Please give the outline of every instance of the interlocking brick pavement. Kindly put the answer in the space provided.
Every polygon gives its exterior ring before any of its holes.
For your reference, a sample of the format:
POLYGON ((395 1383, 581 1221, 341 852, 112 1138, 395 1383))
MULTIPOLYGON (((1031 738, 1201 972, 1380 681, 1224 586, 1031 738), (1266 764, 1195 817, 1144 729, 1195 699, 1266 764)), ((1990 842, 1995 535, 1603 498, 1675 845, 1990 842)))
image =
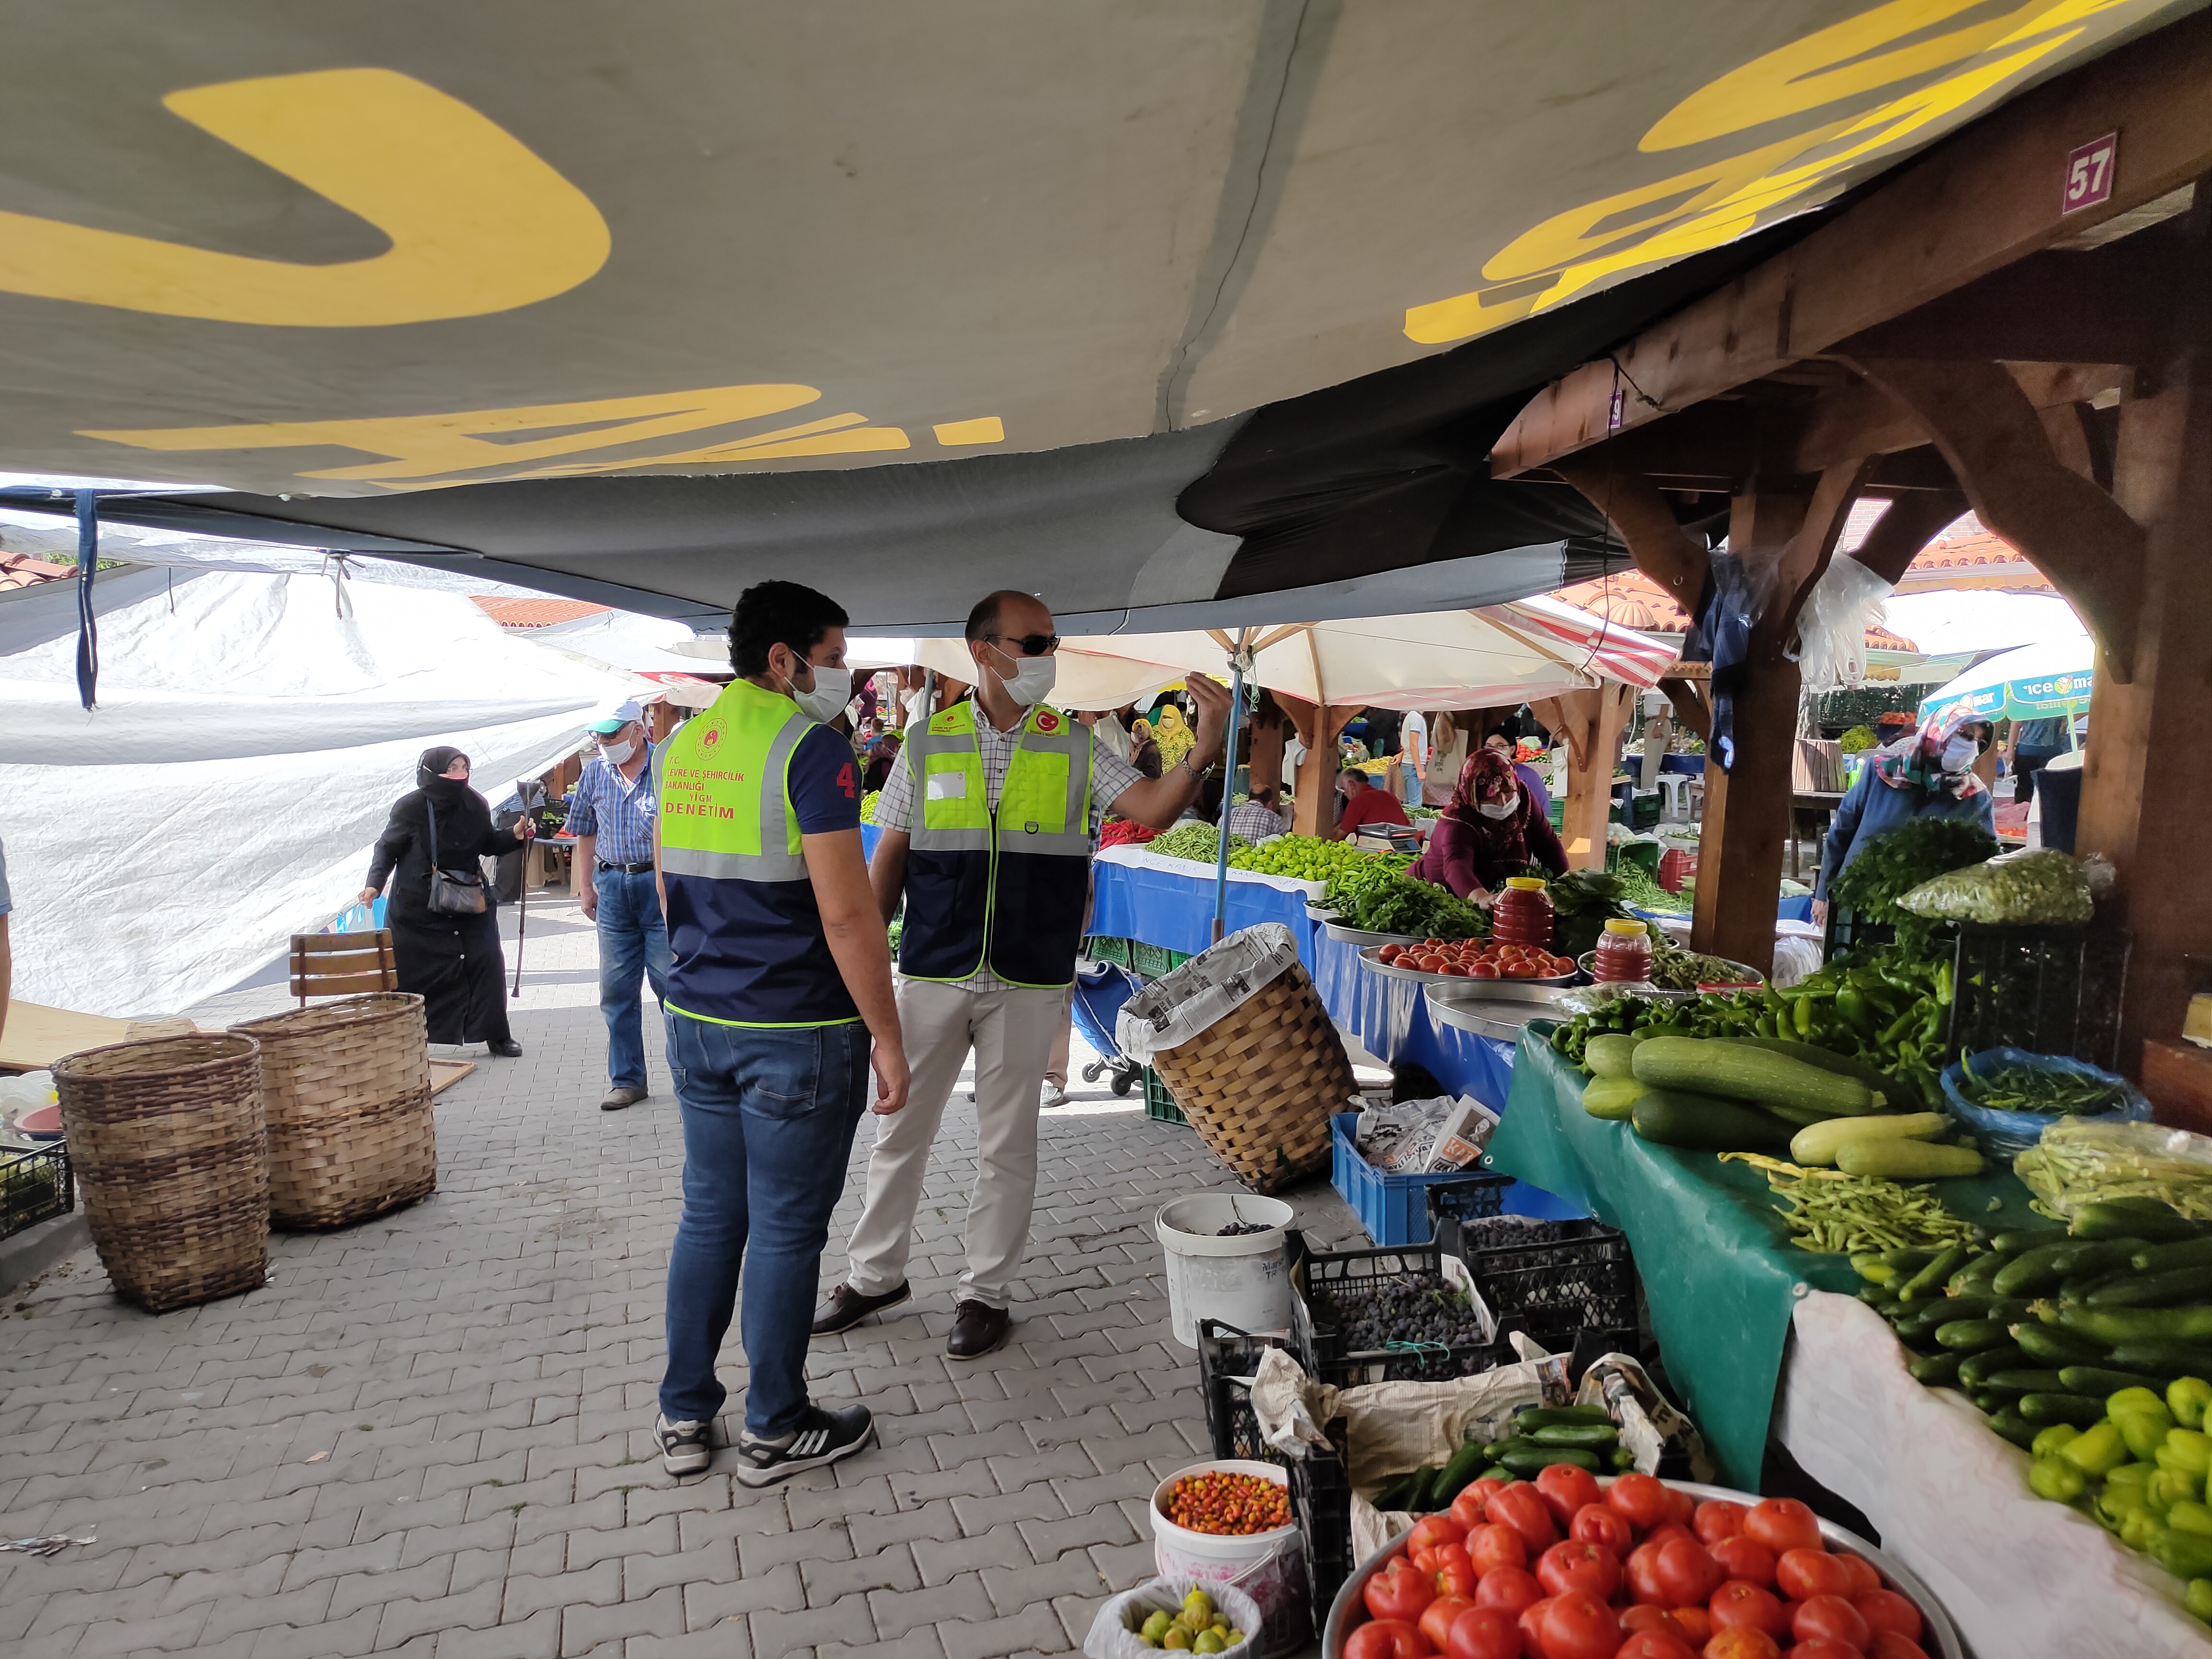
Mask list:
MULTIPOLYGON (((865 1401, 878 1415, 881 1447, 762 1492, 717 1473, 679 1485, 663 1474, 649 1433, 662 1355, 663 1273, 680 1200, 681 1133, 653 1018, 647 1022, 654 1095, 624 1113, 600 1114, 605 1036, 596 1007, 594 936, 570 902, 532 896, 523 993, 511 1015, 524 1057, 490 1060, 439 1097, 440 1190, 416 1206, 332 1234, 274 1236, 270 1285, 254 1293, 155 1318, 118 1303, 90 1252, 11 1299, 0 1355, 0 1537, 91 1529, 96 1540, 48 1559, 0 1556, 0 1649, 25 1659, 178 1652, 267 1659, 402 1652, 430 1659, 680 1659, 967 1658, 1077 1651, 1100 1599, 1151 1574, 1141 1504, 1158 1479, 1207 1450, 1194 1360, 1170 1337, 1162 1261, 1149 1217, 1166 1197, 1234 1185, 1187 1129, 1148 1121, 1137 1103, 1078 1084, 1072 1106, 1044 1115, 1040 1196, 1007 1349, 966 1365, 944 1354, 976 1146, 973 1107, 956 1091, 920 1209, 912 1304, 814 1348, 808 1371, 819 1397, 865 1401)), ((1322 1244, 1364 1243, 1350 1212, 1321 1183, 1292 1195, 1303 1224, 1322 1244)), ((834 1284, 859 1206, 868 1132, 864 1123, 823 1274, 834 1284)), ((193 1012, 208 1025, 286 1006, 280 986, 217 998, 193 1012)), ((733 1334, 722 1363, 733 1395, 725 1436, 739 1428, 744 1364, 733 1334)))

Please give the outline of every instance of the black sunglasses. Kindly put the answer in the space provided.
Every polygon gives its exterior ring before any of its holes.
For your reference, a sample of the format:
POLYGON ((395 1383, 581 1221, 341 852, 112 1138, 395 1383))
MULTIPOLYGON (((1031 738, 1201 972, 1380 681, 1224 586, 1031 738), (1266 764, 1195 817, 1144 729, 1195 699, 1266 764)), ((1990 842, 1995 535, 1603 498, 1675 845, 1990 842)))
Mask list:
POLYGON ((1055 634, 1033 634, 1019 636, 1007 636, 995 634, 985 636, 994 642, 1018 644, 1025 656, 1035 657, 1047 655, 1055 651, 1061 639, 1055 634))

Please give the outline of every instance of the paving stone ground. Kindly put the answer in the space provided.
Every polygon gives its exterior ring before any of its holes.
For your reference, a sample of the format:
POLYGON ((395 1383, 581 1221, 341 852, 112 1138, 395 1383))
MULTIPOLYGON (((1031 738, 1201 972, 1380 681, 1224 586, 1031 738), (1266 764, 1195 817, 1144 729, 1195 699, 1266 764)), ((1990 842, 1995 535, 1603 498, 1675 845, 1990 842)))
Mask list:
MULTIPOLYGON (((1147 1224, 1164 1198, 1233 1184, 1193 1136, 1096 1087, 1044 1118, 1042 1189, 1006 1349, 968 1364, 944 1354, 976 1144, 972 1107, 956 1091, 920 1212, 913 1304, 814 1350, 809 1370, 817 1398, 871 1406, 883 1444, 841 1465, 755 1493, 719 1471, 679 1485, 661 1471, 649 1431, 661 1361, 664 1269, 679 1203, 681 1133, 650 1018, 653 1097, 623 1114, 595 1109, 605 1081, 592 933, 571 902, 532 896, 523 994, 512 1015, 523 1059, 489 1060, 439 1098, 440 1190, 418 1206, 337 1233, 273 1237, 270 1285, 251 1294, 155 1318, 118 1303, 90 1252, 7 1302, 0 1330, 0 1538, 85 1531, 95 1540, 47 1559, 0 1555, 0 1653, 33 1659, 181 1651, 257 1659, 405 1653, 423 1659, 811 1659, 872 1655, 955 1659, 1078 1651, 1100 1600, 1152 1574, 1146 1499, 1158 1480, 1208 1450, 1194 1359, 1170 1336, 1161 1252, 1147 1224)), ((1349 1212, 1323 1183, 1292 1196, 1321 1243, 1364 1243, 1349 1212)), ((280 987, 235 992, 195 1011, 204 1024, 287 1006, 280 987)), ((835 1283, 861 1190, 866 1125, 823 1271, 835 1283)), ((745 1367, 733 1333, 723 1362, 737 1430, 745 1367)))

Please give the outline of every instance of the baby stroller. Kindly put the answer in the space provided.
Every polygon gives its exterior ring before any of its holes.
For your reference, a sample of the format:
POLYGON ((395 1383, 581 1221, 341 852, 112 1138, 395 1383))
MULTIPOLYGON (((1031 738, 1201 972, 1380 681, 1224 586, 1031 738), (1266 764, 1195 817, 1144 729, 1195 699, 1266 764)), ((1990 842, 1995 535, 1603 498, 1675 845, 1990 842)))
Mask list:
POLYGON ((1121 1006, 1138 987, 1132 975, 1116 964, 1086 961, 1079 963, 1073 989, 1072 1012, 1075 1025, 1087 1043, 1103 1058, 1082 1066, 1083 1081, 1096 1084, 1104 1073, 1112 1073, 1110 1086, 1116 1096, 1127 1096, 1143 1070, 1141 1065, 1120 1054, 1115 1034, 1115 1021, 1121 1006))

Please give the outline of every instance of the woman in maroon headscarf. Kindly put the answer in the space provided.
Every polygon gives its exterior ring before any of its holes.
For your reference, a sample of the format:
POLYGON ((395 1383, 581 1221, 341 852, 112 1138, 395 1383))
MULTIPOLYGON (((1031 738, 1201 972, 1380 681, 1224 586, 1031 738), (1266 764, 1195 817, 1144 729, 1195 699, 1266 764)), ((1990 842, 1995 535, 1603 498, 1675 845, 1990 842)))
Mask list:
POLYGON ((1486 907, 1507 878, 1525 873, 1533 861, 1557 876, 1568 868, 1565 851, 1546 814, 1539 812, 1508 759, 1487 748, 1471 754, 1462 768, 1450 802, 1434 823, 1426 848, 1408 872, 1414 878, 1443 885, 1458 896, 1486 907))

